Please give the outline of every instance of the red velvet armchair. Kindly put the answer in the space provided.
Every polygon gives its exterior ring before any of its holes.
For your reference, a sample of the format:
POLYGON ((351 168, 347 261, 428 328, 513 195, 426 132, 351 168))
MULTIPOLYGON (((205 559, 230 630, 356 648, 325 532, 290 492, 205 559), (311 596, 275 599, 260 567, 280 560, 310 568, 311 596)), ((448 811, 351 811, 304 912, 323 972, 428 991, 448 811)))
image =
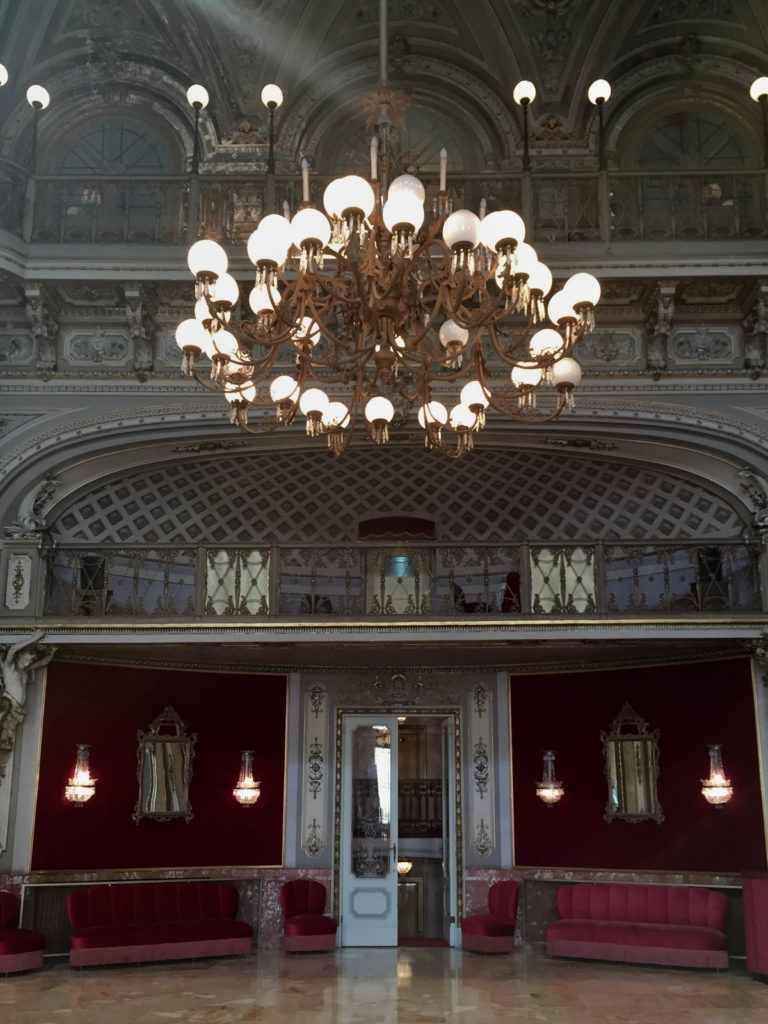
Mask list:
POLYGON ((2 890, 0 894, 0 974, 5 974, 40 968, 43 964, 45 937, 42 933, 29 929, 19 928, 20 900, 16 895, 2 890))
POLYGON ((316 880, 306 879, 296 879, 282 884, 280 891, 280 902, 285 921, 283 945, 285 950, 291 952, 326 950, 335 948, 337 924, 334 918, 324 913, 326 900, 326 890, 324 885, 316 880))
POLYGON ((514 950, 514 935, 519 892, 519 883, 511 879, 494 883, 488 891, 489 913, 471 915, 462 919, 462 944, 463 948, 479 952, 490 953, 510 952, 514 950))

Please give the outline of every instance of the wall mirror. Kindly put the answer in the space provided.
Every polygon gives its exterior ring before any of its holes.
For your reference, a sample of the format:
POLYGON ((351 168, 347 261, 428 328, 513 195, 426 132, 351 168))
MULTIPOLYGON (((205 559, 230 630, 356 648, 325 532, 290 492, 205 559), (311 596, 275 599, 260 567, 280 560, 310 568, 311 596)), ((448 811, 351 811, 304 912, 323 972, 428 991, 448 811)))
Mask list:
POLYGON ((665 819, 656 793, 659 770, 659 729, 650 731, 647 722, 626 702, 607 731, 601 731, 600 736, 603 746, 605 773, 608 784, 608 798, 603 819, 609 822, 619 819, 634 823, 650 820, 660 824, 665 819))
POLYGON ((139 785, 139 795, 132 817, 137 824, 143 818, 165 821, 181 817, 188 823, 193 817, 189 796, 189 788, 192 776, 192 765, 197 734, 188 734, 185 725, 173 707, 168 706, 150 724, 147 731, 138 730, 137 767, 137 777, 139 785))

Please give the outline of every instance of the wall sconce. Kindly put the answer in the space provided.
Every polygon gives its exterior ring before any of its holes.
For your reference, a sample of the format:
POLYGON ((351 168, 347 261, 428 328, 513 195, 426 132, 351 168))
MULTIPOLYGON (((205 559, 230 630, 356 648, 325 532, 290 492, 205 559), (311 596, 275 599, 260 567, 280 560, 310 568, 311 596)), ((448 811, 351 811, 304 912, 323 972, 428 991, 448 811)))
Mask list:
POLYGON ((408 860, 399 860, 397 863, 397 872, 399 877, 404 877, 408 875, 411 870, 413 865, 412 861, 408 860))
POLYGON ((560 800, 564 794, 564 787, 561 782, 556 779, 554 770, 555 752, 551 750, 544 750, 543 755, 543 776, 541 781, 537 783, 536 795, 550 808, 560 800))
POLYGON ((254 780, 252 766, 253 750, 243 750, 241 754, 241 766, 237 784, 233 791, 234 797, 241 806, 249 807, 254 805, 261 795, 260 782, 254 780))
POLYGON ((733 787, 731 782, 725 775, 722 761, 721 744, 708 745, 710 765, 708 778, 701 781, 701 792, 708 803, 718 808, 723 806, 731 800, 733 793, 733 787))
POLYGON ((73 774, 65 786, 65 797, 67 801, 77 807, 82 807, 95 793, 95 780, 91 775, 89 765, 90 744, 76 744, 76 761, 73 774))

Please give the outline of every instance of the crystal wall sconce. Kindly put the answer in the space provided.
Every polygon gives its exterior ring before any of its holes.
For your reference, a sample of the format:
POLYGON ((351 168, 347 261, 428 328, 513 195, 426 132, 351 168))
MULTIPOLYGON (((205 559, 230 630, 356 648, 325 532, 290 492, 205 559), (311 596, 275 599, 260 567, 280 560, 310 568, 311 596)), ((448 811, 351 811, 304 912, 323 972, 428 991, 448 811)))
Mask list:
POLYGON ((255 805, 261 794, 261 783, 254 780, 252 763, 253 759, 253 750, 246 750, 241 752, 241 767, 237 784, 233 791, 234 797, 241 806, 248 807, 255 805))
POLYGON ((551 750, 544 750, 543 755, 543 776, 541 781, 537 783, 536 794, 549 808, 553 806, 564 796, 564 785, 556 779, 554 767, 555 752, 551 750))
POLYGON ((91 775, 89 765, 90 744, 76 744, 76 761, 73 774, 65 786, 65 799, 75 807, 82 807, 95 793, 95 780, 91 775))
POLYGON ((708 745, 710 766, 708 779, 701 780, 701 792, 707 802, 718 808, 723 806, 731 800, 733 793, 733 787, 731 782, 725 775, 723 764, 720 744, 708 745))

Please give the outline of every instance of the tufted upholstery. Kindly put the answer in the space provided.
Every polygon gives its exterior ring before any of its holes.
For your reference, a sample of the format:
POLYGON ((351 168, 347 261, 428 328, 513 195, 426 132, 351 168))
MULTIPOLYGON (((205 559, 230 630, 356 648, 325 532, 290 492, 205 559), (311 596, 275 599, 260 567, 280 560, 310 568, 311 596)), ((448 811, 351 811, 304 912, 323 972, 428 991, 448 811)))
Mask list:
POLYGON ((20 907, 20 900, 15 894, 3 891, 0 894, 0 974, 5 974, 39 968, 43 965, 45 937, 41 932, 19 927, 20 907))
POLYGON ((291 952, 310 951, 334 948, 337 928, 337 921, 324 913, 326 900, 326 889, 322 883, 311 879, 297 879, 282 884, 280 891, 280 902, 285 920, 284 927, 284 949, 291 952))
POLYGON ((238 896, 235 886, 215 883, 183 882, 179 883, 153 883, 97 886, 75 890, 67 895, 67 910, 73 929, 70 941, 70 965, 81 966, 102 963, 134 962, 249 953, 252 945, 252 927, 236 919, 238 896))
POLYGON ((724 931, 727 912, 727 900, 724 894, 696 887, 631 885, 597 883, 562 887, 557 892, 557 902, 560 919, 547 925, 547 949, 550 954, 624 961, 708 967, 728 967, 727 939, 724 931))
POLYGON ((498 881, 490 887, 488 897, 489 913, 470 915, 462 920, 462 947, 478 952, 511 952, 514 948, 514 935, 519 894, 519 884, 513 880, 498 881))

